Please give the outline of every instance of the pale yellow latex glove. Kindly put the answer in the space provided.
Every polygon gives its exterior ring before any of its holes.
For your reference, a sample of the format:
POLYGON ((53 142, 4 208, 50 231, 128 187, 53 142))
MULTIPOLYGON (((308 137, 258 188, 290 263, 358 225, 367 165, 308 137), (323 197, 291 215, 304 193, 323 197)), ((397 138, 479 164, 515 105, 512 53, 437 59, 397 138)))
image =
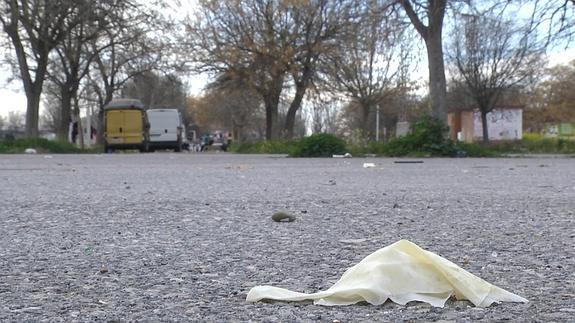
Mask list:
POLYGON ((487 307, 496 302, 527 302, 526 299, 495 286, 464 270, 453 263, 406 240, 401 240, 369 255, 356 265, 347 270, 340 279, 328 290, 310 294, 300 293, 281 288, 270 286, 257 286, 251 289, 246 298, 246 302, 256 302, 263 299, 290 301, 313 300, 315 304, 331 306, 336 305, 348 305, 363 301, 376 305, 383 304, 388 298, 396 303, 404 305, 411 301, 422 301, 436 307, 443 307, 447 299, 453 295, 459 300, 468 300, 478 307, 487 307))

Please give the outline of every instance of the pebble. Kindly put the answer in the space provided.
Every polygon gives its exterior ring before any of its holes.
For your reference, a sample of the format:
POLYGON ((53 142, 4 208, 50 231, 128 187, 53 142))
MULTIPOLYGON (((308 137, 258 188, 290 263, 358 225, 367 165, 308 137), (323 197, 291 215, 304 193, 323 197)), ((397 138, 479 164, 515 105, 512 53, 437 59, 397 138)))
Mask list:
POLYGON ((292 222, 296 220, 296 219, 295 215, 286 212, 280 211, 281 212, 277 212, 272 215, 272 220, 276 222, 292 222))

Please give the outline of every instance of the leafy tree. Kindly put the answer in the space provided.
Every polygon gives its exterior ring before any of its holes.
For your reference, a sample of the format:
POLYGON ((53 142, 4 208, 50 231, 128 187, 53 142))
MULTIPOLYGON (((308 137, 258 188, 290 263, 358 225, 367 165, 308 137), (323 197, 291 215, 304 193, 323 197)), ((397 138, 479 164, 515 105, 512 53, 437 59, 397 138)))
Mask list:
POLYGON ((529 100, 526 108, 524 112, 524 127, 532 131, 540 131, 544 130, 545 125, 549 123, 555 123, 568 122, 575 123, 575 93, 573 89, 575 86, 575 60, 568 64, 555 66, 547 69, 544 75, 544 81, 536 85, 534 89, 529 95, 529 100))

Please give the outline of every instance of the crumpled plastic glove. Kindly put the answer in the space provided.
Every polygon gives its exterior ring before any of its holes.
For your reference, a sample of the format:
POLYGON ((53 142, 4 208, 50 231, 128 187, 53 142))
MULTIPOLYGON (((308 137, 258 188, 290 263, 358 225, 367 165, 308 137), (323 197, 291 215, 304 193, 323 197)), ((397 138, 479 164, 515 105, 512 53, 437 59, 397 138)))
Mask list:
POLYGON ((393 244, 378 250, 365 258, 361 262, 347 270, 340 279, 328 290, 310 294, 296 292, 281 288, 270 286, 257 286, 251 289, 246 298, 246 302, 256 302, 263 299, 286 301, 314 300, 314 304, 331 306, 338 305, 348 305, 363 301, 376 305, 383 304, 388 298, 396 303, 403 305, 411 301, 421 301, 436 307, 443 307, 446 301, 453 295, 459 300, 468 300, 478 307, 487 307, 496 302, 528 302, 526 299, 493 285, 470 273, 444 258, 423 249, 408 240, 401 240, 393 244))

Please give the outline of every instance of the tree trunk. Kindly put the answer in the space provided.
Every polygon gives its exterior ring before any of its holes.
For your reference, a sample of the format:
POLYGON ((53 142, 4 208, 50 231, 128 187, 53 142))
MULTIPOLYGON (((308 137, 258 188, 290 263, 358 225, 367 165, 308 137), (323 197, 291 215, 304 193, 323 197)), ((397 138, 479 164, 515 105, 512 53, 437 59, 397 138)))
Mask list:
POLYGON ((283 77, 281 77, 271 81, 270 87, 264 95, 264 101, 266 112, 266 140, 275 140, 279 138, 278 117, 278 110, 279 102, 283 85, 283 77))
POLYGON ((39 134, 38 130, 39 116, 39 107, 41 91, 35 89, 32 91, 27 93, 27 101, 26 124, 26 137, 31 138, 37 138, 39 134))
POLYGON ((365 141, 368 142, 370 138, 369 134, 370 134, 369 116, 371 109, 371 105, 368 103, 360 103, 361 105, 361 122, 362 136, 365 141))
POLYGON ((447 122, 446 117, 446 82, 442 42, 442 37, 441 30, 438 31, 430 32, 426 42, 429 72, 430 96, 432 111, 432 116, 444 122, 447 122))
POLYGON ((78 99, 76 94, 74 94, 74 99, 73 97, 74 103, 74 113, 77 119, 77 127, 78 131, 77 138, 78 139, 80 144, 80 148, 83 149, 85 148, 84 133, 84 127, 82 123, 81 115, 80 110, 78 99))
POLYGON ((488 144, 489 140, 488 126, 487 119, 487 112, 484 112, 483 109, 481 112, 482 126, 483 142, 488 144))
POLYGON ((60 122, 57 129, 57 137, 59 141, 67 142, 68 140, 70 122, 72 121, 71 117, 72 105, 72 99, 71 95, 68 90, 62 89, 61 93, 61 97, 60 122))
POLYGON ((101 106, 99 106, 97 114, 98 116, 98 120, 96 130, 96 144, 100 145, 104 144, 104 134, 105 130, 104 125, 104 107, 112 100, 113 96, 113 86, 110 86, 110 88, 105 88, 106 94, 101 106))
POLYGON ((428 26, 425 25, 415 11, 410 0, 402 0, 401 4, 413 25, 425 42, 428 56, 430 96, 432 108, 432 116, 446 123, 446 84, 444 62, 443 58, 442 37, 443 21, 447 4, 447 0, 427 0, 427 18, 428 26))
MULTIPOLYGON (((265 99, 266 119, 266 140, 274 140, 279 137, 277 129, 278 117, 278 105, 274 103, 274 98, 269 97, 265 99)), ((279 97, 278 100, 279 103, 279 97)))
POLYGON ((292 139, 294 134, 295 119, 297 112, 300 108, 306 91, 306 87, 302 86, 297 86, 296 91, 294 98, 291 103, 286 116, 286 121, 284 130, 286 134, 286 139, 292 139))

